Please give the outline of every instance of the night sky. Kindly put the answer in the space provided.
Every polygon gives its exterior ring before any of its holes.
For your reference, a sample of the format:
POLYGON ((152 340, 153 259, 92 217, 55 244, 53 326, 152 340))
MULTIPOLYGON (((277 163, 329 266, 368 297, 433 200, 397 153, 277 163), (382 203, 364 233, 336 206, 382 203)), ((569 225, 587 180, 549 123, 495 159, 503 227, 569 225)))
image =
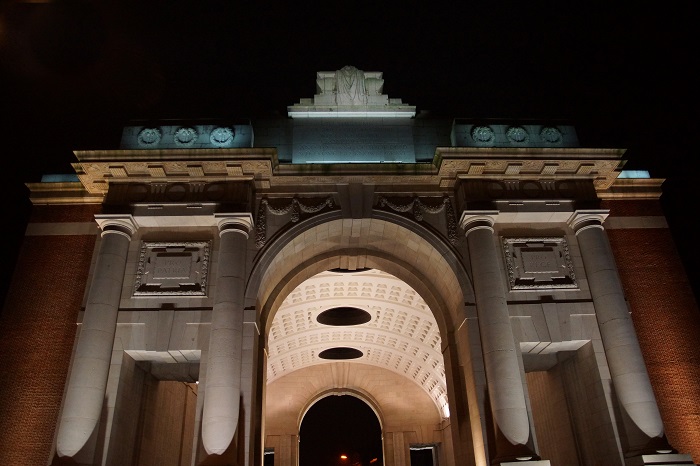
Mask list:
MULTIPOLYGON (((663 205, 697 295, 700 291, 696 226, 692 222, 698 214, 695 171, 698 155, 693 143, 698 130, 697 35, 691 27, 693 2, 636 3, 625 8, 618 2, 284 2, 211 2, 109 1, 38 3, 5 2, 0 5, 0 99, 3 146, 3 236, 7 239, 0 251, 0 263, 5 270, 13 265, 29 212, 28 192, 23 183, 38 181, 44 173, 72 173, 73 150, 118 148, 122 127, 134 119, 251 118, 273 114, 286 115, 286 107, 315 94, 315 72, 351 65, 363 70, 384 72, 385 94, 433 114, 467 118, 561 119, 575 124, 582 146, 627 148, 628 169, 648 169, 653 177, 666 178, 663 205)), ((2 279, 0 298, 7 288, 8 273, 2 279)))
POLYGON ((305 415, 301 425, 299 438, 299 466, 354 466, 358 463, 363 466, 383 466, 381 428, 377 416, 365 402, 350 395, 335 396, 331 395, 316 402, 305 415), (340 458, 343 454, 348 458, 340 458))

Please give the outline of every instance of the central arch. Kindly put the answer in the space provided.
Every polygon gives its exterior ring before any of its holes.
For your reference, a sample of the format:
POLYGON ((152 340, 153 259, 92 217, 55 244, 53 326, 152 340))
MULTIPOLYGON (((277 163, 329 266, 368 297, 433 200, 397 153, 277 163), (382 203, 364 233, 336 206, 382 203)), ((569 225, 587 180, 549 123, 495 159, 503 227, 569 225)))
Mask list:
MULTIPOLYGON (((424 226, 397 215, 382 213, 381 218, 349 219, 338 218, 337 213, 329 213, 295 225, 275 236, 259 254, 247 288, 247 301, 258 310, 262 337, 258 373, 266 386, 269 335, 274 317, 284 301, 297 287, 315 275, 334 270, 380 270, 401 280, 418 293, 434 317, 441 335, 450 406, 448 417, 441 414, 416 384, 399 375, 382 373, 360 362, 330 362, 318 367, 308 367, 285 376, 266 389, 265 398, 279 404, 280 397, 291 397, 289 405, 295 405, 296 414, 288 411, 286 417, 297 418, 304 410, 298 405, 309 403, 330 387, 343 389, 348 380, 359 380, 361 373, 370 373, 387 381, 387 390, 400 389, 410 394, 411 404, 391 408, 394 413, 423 410, 415 419, 416 429, 406 427, 406 419, 390 441, 394 458, 389 464, 403 462, 412 443, 433 443, 441 428, 452 432, 444 435, 449 457, 462 456, 456 452, 470 448, 472 442, 468 406, 466 385, 459 358, 469 358, 468 342, 456 335, 458 329, 464 329, 466 321, 465 303, 473 303, 473 292, 469 278, 462 265, 464 252, 424 226), (299 385, 314 381, 321 388, 298 390, 299 385), (291 402, 293 387, 301 394, 305 390, 305 401, 297 399, 291 402)), ((296 446, 292 435, 283 448, 293 450, 296 446)), ((271 401, 262 401, 264 411, 271 401)), ((284 430, 277 421, 275 428, 284 430)))
POLYGON ((464 303, 474 303, 474 294, 471 280, 463 266, 463 260, 458 249, 426 226, 392 213, 382 212, 378 217, 358 219, 341 218, 337 212, 330 212, 296 224, 274 237, 260 253, 256 260, 246 292, 246 302, 258 310, 262 333, 267 334, 274 314, 286 296, 303 281, 320 272, 336 269, 349 269, 376 268, 391 274, 404 281, 419 293, 431 309, 443 334, 453 332, 464 320, 464 303))

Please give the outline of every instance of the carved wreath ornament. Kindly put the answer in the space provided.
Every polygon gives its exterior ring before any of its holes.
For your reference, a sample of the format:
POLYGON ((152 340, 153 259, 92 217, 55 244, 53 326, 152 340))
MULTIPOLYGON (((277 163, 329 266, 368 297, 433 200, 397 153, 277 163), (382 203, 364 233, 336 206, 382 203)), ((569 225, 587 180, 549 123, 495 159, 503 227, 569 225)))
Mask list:
POLYGON ((259 206, 256 224, 256 247, 261 248, 265 246, 267 238, 266 225, 267 213, 280 216, 282 215, 291 214, 291 220, 294 224, 300 220, 301 213, 314 214, 319 212, 326 207, 331 208, 335 207, 332 197, 327 197, 317 204, 308 204, 295 197, 287 204, 283 206, 274 206, 269 203, 268 199, 264 198, 261 201, 259 206))
POLYGON ((397 212, 403 213, 412 212, 415 220, 419 222, 423 220, 424 213, 437 214, 444 211, 446 216, 447 230, 447 235, 449 242, 453 245, 457 243, 457 224, 453 208, 449 198, 445 196, 438 205, 428 205, 417 196, 416 196, 406 203, 399 204, 384 197, 380 197, 379 202, 380 207, 387 207, 397 212))

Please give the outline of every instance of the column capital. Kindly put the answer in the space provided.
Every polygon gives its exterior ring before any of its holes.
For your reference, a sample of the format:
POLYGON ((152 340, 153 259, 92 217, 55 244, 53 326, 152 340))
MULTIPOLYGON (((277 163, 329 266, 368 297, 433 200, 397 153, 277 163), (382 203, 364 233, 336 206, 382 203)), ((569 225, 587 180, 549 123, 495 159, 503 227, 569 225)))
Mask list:
POLYGON ((248 213, 223 213, 219 214, 213 214, 218 227, 220 237, 227 233, 238 233, 243 234, 247 239, 254 224, 252 214, 248 213))
POLYGON ((124 236, 131 240, 132 235, 138 230, 138 225, 132 215, 128 214, 96 214, 95 219, 99 227, 102 231, 101 236, 113 233, 119 234, 124 236))
POLYGON ((577 234, 582 231, 589 228, 598 228, 603 229, 603 223, 609 214, 609 209, 598 209, 596 210, 578 210, 573 213, 567 222, 571 229, 577 234))
POLYGON ((488 229, 493 231, 493 226, 496 222, 499 212, 497 211, 463 211, 459 221, 460 227, 465 231, 465 235, 469 235, 470 232, 479 229, 488 229))

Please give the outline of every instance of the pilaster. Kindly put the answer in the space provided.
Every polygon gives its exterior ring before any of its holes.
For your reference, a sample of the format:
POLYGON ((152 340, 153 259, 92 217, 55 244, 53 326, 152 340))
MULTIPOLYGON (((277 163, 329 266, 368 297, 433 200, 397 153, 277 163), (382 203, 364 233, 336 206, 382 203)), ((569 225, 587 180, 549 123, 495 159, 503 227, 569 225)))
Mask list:
POLYGON ((489 438, 490 464, 505 464, 509 461, 539 460, 533 449, 527 406, 516 345, 510 321, 502 275, 498 262, 498 256, 493 237, 494 231, 493 226, 498 212, 484 211, 480 212, 464 212, 460 223, 467 236, 472 273, 486 375, 493 430, 489 438))
POLYGON ((213 309, 207 362, 202 423, 202 444, 208 456, 234 460, 236 453, 234 439, 238 430, 241 399, 241 376, 243 337, 245 274, 246 256, 248 236, 253 224, 252 216, 248 213, 241 214, 216 214, 220 239, 216 285, 216 294, 213 309))
POLYGON ((89 290, 84 315, 77 342, 58 429, 56 445, 56 454, 58 458, 71 458, 79 464, 93 464, 94 448, 89 440, 95 435, 103 411, 115 333, 120 297, 130 241, 138 227, 131 216, 113 215, 95 215, 96 220, 102 231, 95 271, 89 290))
POLYGON ((602 224, 609 213, 605 210, 576 211, 568 222, 577 237, 594 305, 599 328, 616 396, 619 401, 624 437, 622 441, 624 457, 629 459, 647 454, 662 454, 675 452, 666 439, 661 418, 627 305, 612 251, 602 224))

